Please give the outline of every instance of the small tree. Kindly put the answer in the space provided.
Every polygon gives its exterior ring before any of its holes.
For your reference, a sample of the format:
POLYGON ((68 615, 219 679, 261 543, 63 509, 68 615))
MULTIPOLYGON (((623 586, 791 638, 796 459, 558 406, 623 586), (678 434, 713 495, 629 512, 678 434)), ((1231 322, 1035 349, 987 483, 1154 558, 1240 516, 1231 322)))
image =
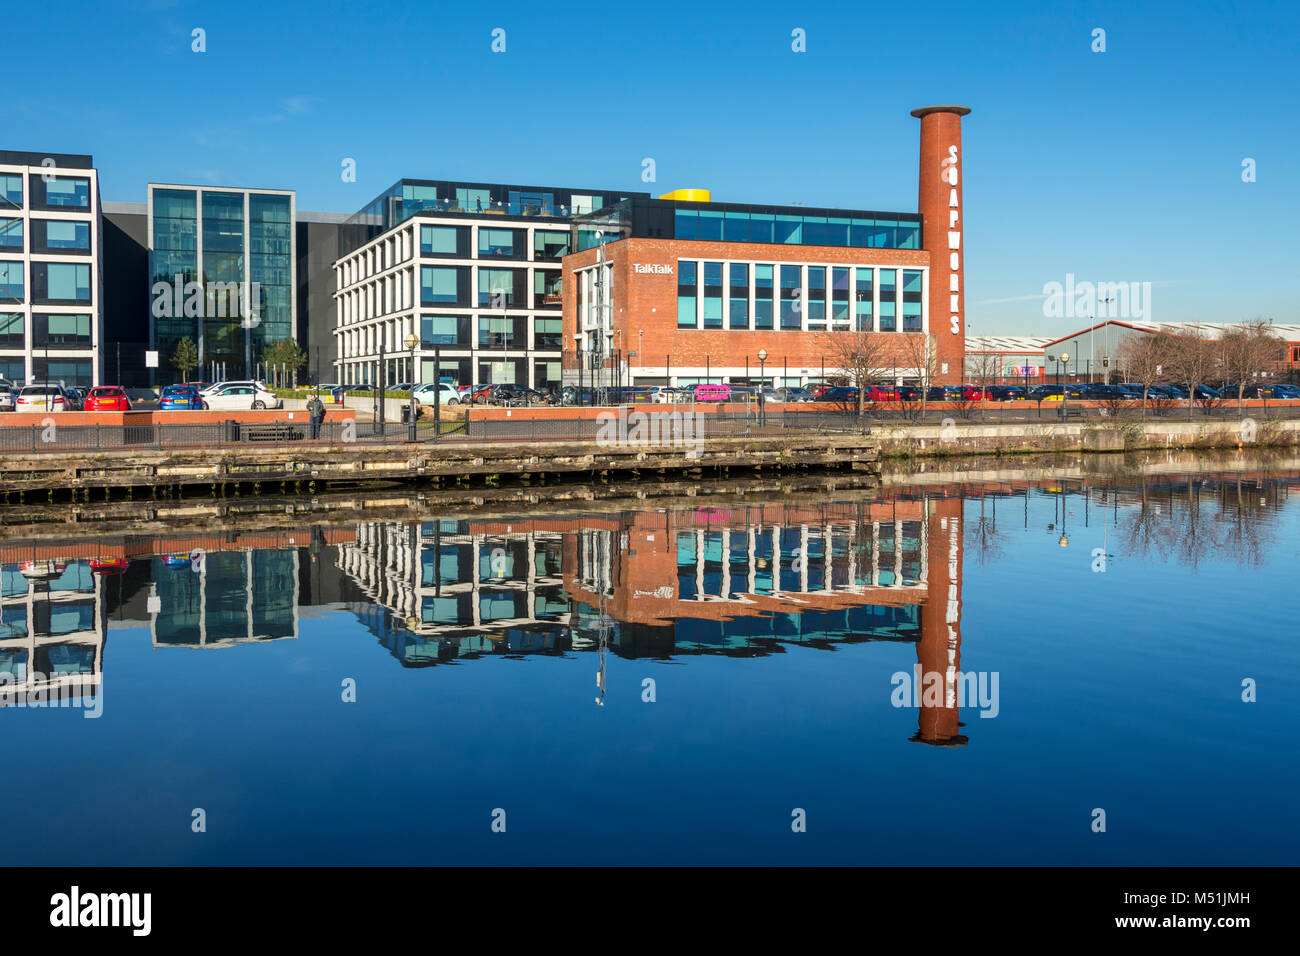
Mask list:
POLYGON ((1130 380, 1141 385, 1143 390, 1142 400, 1144 415, 1149 399, 1151 387, 1168 380, 1168 367, 1170 363, 1170 350, 1164 336, 1158 333, 1136 333, 1120 342, 1118 350, 1118 359, 1130 380))
MULTIPOLYGON (((1170 354, 1169 365, 1178 379, 1187 384, 1189 418, 1197 399, 1197 387, 1206 385, 1221 366, 1220 342, 1209 339, 1198 327, 1169 335, 1164 339, 1170 354)), ((1205 401, 1207 409, 1211 402, 1205 401)))
POLYGON ((199 360, 197 348, 194 342, 187 336, 178 341, 170 359, 171 365, 179 371, 182 381, 190 381, 189 370, 198 368, 199 360))
POLYGON ((284 368, 296 376, 296 372, 308 362, 308 355, 295 339, 289 338, 267 344, 263 349, 263 361, 273 369, 284 368))
POLYGON ((1284 347, 1284 343, 1273 332, 1269 322, 1260 319, 1242 324, 1225 332, 1220 341, 1220 350, 1225 378, 1234 383, 1239 410, 1242 406, 1246 384, 1270 371, 1284 347))
POLYGON ((900 351, 902 364, 917 371, 919 390, 919 415, 923 419, 927 411, 928 391, 931 383, 938 373, 938 359, 935 335, 913 333, 895 337, 902 340, 900 351))

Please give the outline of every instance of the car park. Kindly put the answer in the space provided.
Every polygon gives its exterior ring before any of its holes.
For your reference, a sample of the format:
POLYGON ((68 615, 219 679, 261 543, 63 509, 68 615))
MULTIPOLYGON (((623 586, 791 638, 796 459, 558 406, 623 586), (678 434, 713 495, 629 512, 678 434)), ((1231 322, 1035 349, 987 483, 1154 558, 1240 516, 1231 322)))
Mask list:
POLYGON ((30 385, 21 388, 15 403, 15 412, 59 412, 72 410, 73 406, 71 400, 62 386, 54 384, 30 385))
POLYGON ((130 401, 124 389, 120 386, 98 386, 93 388, 88 392, 84 406, 84 411, 131 411, 130 401))

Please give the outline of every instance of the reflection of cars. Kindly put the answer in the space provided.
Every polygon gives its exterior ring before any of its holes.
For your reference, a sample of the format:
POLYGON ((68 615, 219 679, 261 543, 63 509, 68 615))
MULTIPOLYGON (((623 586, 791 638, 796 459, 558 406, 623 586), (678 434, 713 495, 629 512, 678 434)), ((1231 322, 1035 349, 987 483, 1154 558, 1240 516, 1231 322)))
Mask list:
POLYGON ((268 390, 253 384, 234 384, 223 386, 215 390, 202 393, 202 407, 206 410, 260 410, 270 408, 281 408, 284 401, 268 390))
POLYGON ((20 566, 20 573, 25 577, 36 580, 57 578, 66 571, 67 563, 57 561, 45 560, 23 562, 20 566))
POLYGON ((162 561, 165 567, 172 569, 178 569, 183 568, 188 569, 192 568, 192 559, 190 553, 183 553, 179 554, 167 554, 162 557, 162 561))
POLYGON ((129 563, 127 559, 123 558, 101 558, 99 559, 93 559, 89 562, 92 573, 107 574, 117 574, 124 573, 127 569, 129 563))
POLYGON ((27 385, 21 391, 16 399, 15 410, 19 412, 36 412, 47 411, 59 412, 72 409, 72 401, 60 385, 27 385))
POLYGON ((129 411, 131 407, 130 402, 124 390, 119 386, 99 386, 91 389, 87 396, 84 407, 85 411, 129 411))
POLYGON ((159 403, 159 410, 194 410, 203 408, 203 401, 198 389, 189 385, 169 385, 163 389, 159 403))

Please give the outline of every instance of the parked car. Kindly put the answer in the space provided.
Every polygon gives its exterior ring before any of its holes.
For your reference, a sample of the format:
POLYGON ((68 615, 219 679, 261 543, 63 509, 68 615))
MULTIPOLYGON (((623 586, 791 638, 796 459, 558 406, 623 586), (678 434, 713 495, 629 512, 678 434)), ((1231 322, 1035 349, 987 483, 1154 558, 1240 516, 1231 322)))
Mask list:
POLYGON ((17 392, 11 384, 7 382, 0 382, 0 411, 13 411, 15 407, 16 397, 17 392))
POLYGON ((204 408, 203 398, 199 390, 193 385, 176 384, 164 387, 159 402, 159 410, 196 410, 204 408))
POLYGON ((71 400, 62 386, 53 384, 29 385, 22 388, 15 402, 15 412, 59 412, 72 410, 71 400))
POLYGON ((1291 384, 1276 383, 1272 385, 1275 393, 1275 397, 1283 399, 1300 399, 1300 386, 1291 385, 1291 384))
POLYGON ((202 383, 184 383, 187 384, 192 384, 199 388, 200 394, 206 395, 231 386, 251 386, 261 390, 267 390, 265 383, 260 380, 228 380, 204 386, 202 383))
POLYGON ((253 384, 227 384, 213 391, 201 393, 202 406, 203 410, 257 410, 283 407, 283 401, 268 390, 253 384))
POLYGON ((961 401, 964 397, 964 391, 962 386, 954 385, 930 386, 926 392, 927 401, 961 401))
POLYGON ((676 390, 668 386, 655 386, 650 388, 649 393, 649 401, 658 404, 673 403, 676 399, 676 390))
POLYGON ((538 404, 542 402, 543 398, 542 394, 533 389, 523 386, 507 383, 490 386, 486 401, 494 405, 512 406, 538 404))
POLYGON ((85 411, 131 411, 131 405, 125 390, 120 386, 98 386, 89 390, 84 406, 85 411))
POLYGON ((814 400, 819 400, 821 395, 825 392, 837 386, 822 382, 809 383, 804 387, 814 396, 814 400))
POLYGON ((851 403, 856 405, 858 398, 858 388, 849 386, 835 386, 822 391, 817 397, 816 401, 823 403, 847 404, 851 403))
POLYGON ((776 389, 777 393, 783 395, 782 401, 789 403, 808 403, 814 401, 814 395, 809 391, 801 387, 791 386, 776 389))
POLYGON ((610 402, 622 404, 638 404, 651 402, 653 389, 649 386, 624 386, 610 389, 610 402))
POLYGON ((416 402, 421 405, 432 405, 436 403, 451 406, 461 405, 461 394, 459 388, 450 383, 418 385, 413 393, 416 402))
POLYGON ((922 391, 919 386, 909 385, 893 386, 893 393, 897 396, 896 400, 906 402, 920 401, 922 391))
POLYGON ((1027 390, 1025 386, 1011 385, 989 385, 985 390, 990 401, 1018 401, 1025 400, 1027 396, 1027 390))

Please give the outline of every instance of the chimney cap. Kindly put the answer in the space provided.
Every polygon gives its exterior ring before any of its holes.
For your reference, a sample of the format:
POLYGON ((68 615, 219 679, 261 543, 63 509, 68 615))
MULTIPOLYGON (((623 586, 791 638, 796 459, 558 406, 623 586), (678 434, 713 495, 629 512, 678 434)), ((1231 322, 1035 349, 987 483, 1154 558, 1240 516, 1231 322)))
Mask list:
POLYGON ((915 109, 911 111, 911 116, 919 118, 928 114, 941 112, 954 113, 959 116, 964 116, 970 113, 971 109, 968 107, 956 105, 936 105, 915 109))

